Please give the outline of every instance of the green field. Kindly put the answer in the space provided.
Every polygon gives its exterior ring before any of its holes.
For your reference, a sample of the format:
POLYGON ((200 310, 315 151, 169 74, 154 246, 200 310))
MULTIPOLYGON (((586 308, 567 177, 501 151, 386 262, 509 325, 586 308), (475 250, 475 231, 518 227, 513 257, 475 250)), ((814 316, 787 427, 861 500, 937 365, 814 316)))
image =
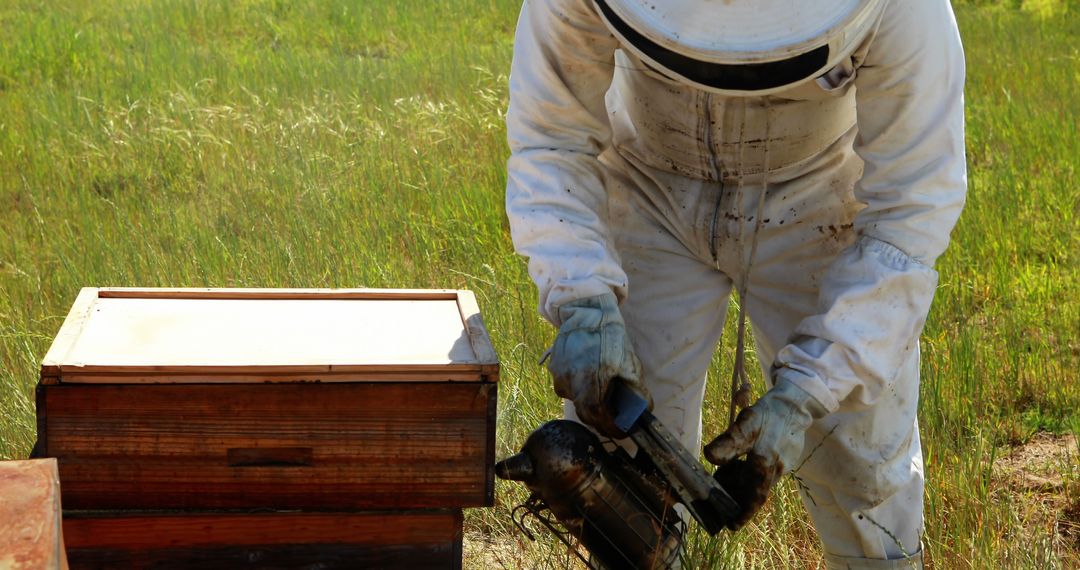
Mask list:
MULTIPOLYGON (((502 119, 517 0, 372 1, 128 0, 120 2, 7 0, 0 3, 0 458, 25 458, 35 439, 34 387, 41 359, 81 286, 469 288, 475 291, 502 362, 497 446, 500 457, 515 449, 533 427, 559 413, 539 358, 554 334, 535 313, 535 292, 510 242, 502 205, 507 150, 502 119)), ((956 7, 967 52, 969 202, 947 254, 940 260, 941 285, 923 339, 922 429, 928 476, 926 545, 934 568, 1075 568, 1080 566, 1080 372, 1080 194, 1077 190, 1080 54, 1078 10, 1065 0, 976 2, 956 7)), ((736 535, 691 536, 687 568, 816 567, 821 557, 792 481, 786 480, 756 522, 736 535)), ((520 489, 499 482, 496 508, 466 513, 467 568, 568 568, 567 552, 548 541, 530 544, 510 524, 509 509, 524 497, 520 489)), ((725 382, 730 376, 733 334, 727 334, 710 375, 705 435, 718 434, 726 417, 725 382)))

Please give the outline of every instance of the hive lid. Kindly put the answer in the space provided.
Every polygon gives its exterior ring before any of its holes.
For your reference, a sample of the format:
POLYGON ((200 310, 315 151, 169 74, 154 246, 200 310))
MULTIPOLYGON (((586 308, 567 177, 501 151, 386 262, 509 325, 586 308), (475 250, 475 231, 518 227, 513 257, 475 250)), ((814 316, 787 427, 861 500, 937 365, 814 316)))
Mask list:
POLYGON ((498 362, 471 292, 452 290, 318 289, 162 289, 84 288, 80 294, 42 364, 42 378, 60 382, 236 382, 240 381, 495 380, 498 362))

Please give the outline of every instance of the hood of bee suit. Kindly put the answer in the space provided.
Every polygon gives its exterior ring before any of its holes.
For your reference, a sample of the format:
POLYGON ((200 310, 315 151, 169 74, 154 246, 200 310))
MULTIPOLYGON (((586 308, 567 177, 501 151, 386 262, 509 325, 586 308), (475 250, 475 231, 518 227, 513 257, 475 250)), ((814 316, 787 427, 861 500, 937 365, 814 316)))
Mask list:
POLYGON ((624 45, 655 71, 676 81, 726 95, 764 95, 784 90, 823 75, 854 51, 876 24, 885 0, 593 0, 608 26, 624 45))

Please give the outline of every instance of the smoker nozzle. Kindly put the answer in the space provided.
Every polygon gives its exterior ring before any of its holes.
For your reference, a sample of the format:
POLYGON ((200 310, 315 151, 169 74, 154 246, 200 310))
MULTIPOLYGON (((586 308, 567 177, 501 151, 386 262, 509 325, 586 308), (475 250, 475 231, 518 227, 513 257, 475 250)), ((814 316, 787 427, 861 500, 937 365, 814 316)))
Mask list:
POLYGON ((528 455, 522 452, 509 457, 495 464, 495 473, 500 479, 519 481, 526 481, 531 480, 534 473, 534 468, 531 460, 528 455))

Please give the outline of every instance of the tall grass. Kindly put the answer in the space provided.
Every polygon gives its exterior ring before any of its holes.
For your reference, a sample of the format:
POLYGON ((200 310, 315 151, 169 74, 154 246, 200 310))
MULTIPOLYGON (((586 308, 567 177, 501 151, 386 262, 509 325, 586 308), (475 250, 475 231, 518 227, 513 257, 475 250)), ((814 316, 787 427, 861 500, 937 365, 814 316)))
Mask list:
MULTIPOLYGON (((80 286, 458 287, 475 290, 502 362, 497 445, 500 456, 513 451, 531 429, 560 409, 538 360, 553 334, 535 313, 535 292, 511 246, 502 207, 506 151, 502 121, 516 0, 374 1, 181 0, 47 3, 17 0, 0 5, 0 458, 26 457, 35 437, 33 391, 39 363, 80 286)), ((922 426, 928 467, 927 548, 934 566, 942 568, 1045 568, 1078 565, 1080 496, 1077 468, 1063 468, 1060 502, 1075 509, 1040 509, 1035 497, 1006 487, 992 461, 1039 432, 1080 432, 1080 292, 1077 172, 1077 15, 1062 2, 982 2, 957 7, 968 56, 969 204, 940 267, 942 282, 923 340, 922 426)), ((757 522, 738 534, 711 538, 694 533, 688 545, 688 567, 813 567, 821 563, 816 541, 790 480, 784 482, 757 522)), ((498 482, 496 508, 467 513, 471 567, 564 568, 568 554, 550 541, 529 544, 511 527, 509 509, 524 497, 520 488, 498 482)), ((726 334, 710 373, 705 432, 713 435, 723 426, 724 380, 730 374, 733 334, 726 334)))

